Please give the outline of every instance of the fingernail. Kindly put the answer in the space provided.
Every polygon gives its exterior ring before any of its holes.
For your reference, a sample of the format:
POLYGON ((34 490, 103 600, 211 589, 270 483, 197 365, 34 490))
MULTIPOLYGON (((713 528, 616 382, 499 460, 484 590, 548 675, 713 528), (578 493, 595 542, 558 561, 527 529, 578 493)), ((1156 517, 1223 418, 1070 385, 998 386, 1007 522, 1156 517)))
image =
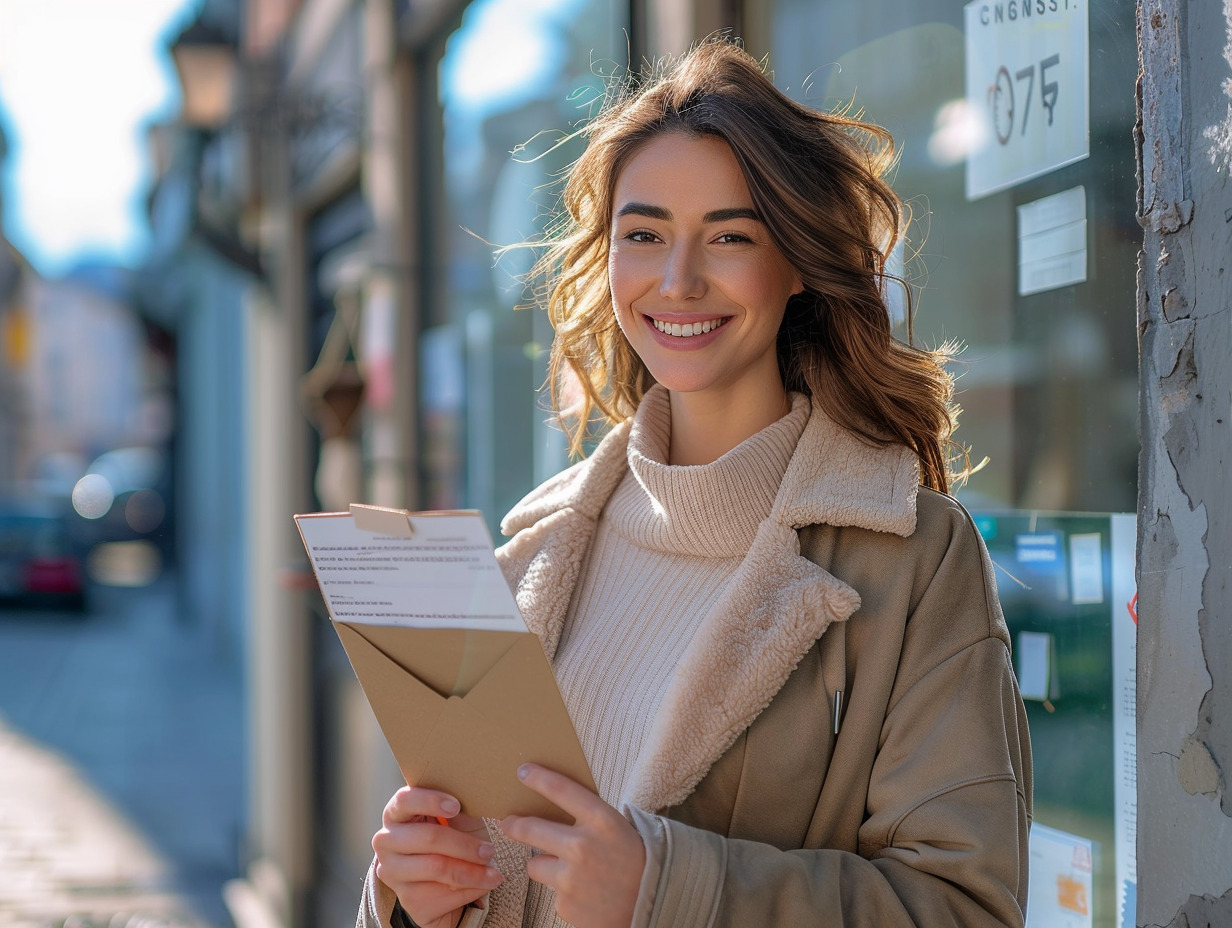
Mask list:
POLYGON ((529 766, 524 764, 518 768, 517 773, 518 778, 522 780, 526 779, 529 774, 530 770, 529 766))
POLYGON ((497 869, 493 867, 488 867, 485 871, 485 876, 489 882, 493 883, 493 886, 498 885, 504 880, 503 874, 497 869))
POLYGON ((460 804, 456 799, 450 798, 442 801, 441 806, 442 811, 448 815, 454 815, 460 812, 460 804))
POLYGON ((477 853, 480 859, 484 861, 490 860, 494 854, 494 846, 490 843, 485 842, 480 845, 477 850, 477 853))

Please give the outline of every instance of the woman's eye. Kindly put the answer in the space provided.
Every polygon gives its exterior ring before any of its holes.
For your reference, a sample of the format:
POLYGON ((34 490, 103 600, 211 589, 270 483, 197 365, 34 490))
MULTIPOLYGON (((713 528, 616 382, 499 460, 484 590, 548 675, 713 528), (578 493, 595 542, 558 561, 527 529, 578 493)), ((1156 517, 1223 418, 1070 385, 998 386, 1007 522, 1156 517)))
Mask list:
POLYGON ((743 234, 734 232, 722 233, 716 240, 719 244, 739 244, 748 243, 752 241, 749 237, 743 234))
POLYGON ((640 243, 644 243, 657 241, 657 237, 652 232, 645 230, 635 230, 630 232, 625 236, 627 240, 640 243))

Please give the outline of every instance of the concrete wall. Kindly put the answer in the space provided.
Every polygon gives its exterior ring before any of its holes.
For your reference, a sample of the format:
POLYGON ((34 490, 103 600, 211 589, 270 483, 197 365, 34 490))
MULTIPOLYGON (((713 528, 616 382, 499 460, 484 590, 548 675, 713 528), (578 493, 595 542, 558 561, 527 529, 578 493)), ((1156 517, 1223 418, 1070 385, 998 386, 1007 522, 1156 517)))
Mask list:
POLYGON ((1138 23, 1143 71, 1138 136, 1141 180, 1139 212, 1145 235, 1138 280, 1138 318, 1141 353, 1141 452, 1139 493, 1138 818, 1138 926, 1232 926, 1232 665, 1232 491, 1229 484, 1232 443, 1232 162, 1232 0, 1139 0, 1138 23))

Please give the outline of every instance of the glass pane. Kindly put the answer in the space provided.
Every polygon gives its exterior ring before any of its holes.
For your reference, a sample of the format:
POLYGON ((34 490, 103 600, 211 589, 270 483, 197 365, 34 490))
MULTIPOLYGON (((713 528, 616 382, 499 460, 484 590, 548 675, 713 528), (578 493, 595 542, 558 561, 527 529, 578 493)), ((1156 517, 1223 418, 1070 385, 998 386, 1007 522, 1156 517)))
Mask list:
POLYGON ((625 61, 623 4, 610 0, 479 0, 467 6, 460 27, 446 40, 438 73, 444 154, 435 235, 439 257, 434 263, 424 370, 454 372, 439 383, 425 383, 428 467, 440 460, 442 473, 427 473, 433 504, 481 507, 492 526, 529 488, 567 464, 562 434, 547 425, 548 414, 534 394, 544 378, 550 329, 542 312, 514 309, 530 301, 520 281, 535 256, 530 250, 515 250, 494 261, 494 247, 526 241, 540 234, 558 193, 555 177, 581 150, 576 142, 553 146, 591 111, 616 60, 625 61), (464 463, 465 481, 451 480, 442 469, 464 463), (451 441, 457 453, 441 451, 451 441))
POLYGON ((992 555, 1027 707, 1035 753, 1035 790, 1030 927, 1064 924, 1105 928, 1134 923, 1135 833, 1133 515, 1136 504, 1137 413, 1136 262, 1140 245, 1133 140, 1137 62, 1133 0, 1100 0, 1080 6, 1066 0, 863 0, 780 0, 747 4, 749 34, 766 38, 753 54, 769 53, 777 84, 792 96, 824 109, 848 103, 893 133, 902 156, 891 182, 914 211, 905 260, 906 276, 919 286, 914 340, 925 347, 953 339, 965 345, 955 370, 963 413, 958 437, 986 466, 957 492, 974 514, 992 555), (1080 135, 1089 129, 1089 155, 1057 159, 1040 171, 1005 172, 998 182, 970 189, 967 158, 1016 146, 1051 120, 1078 120, 1080 135), (1053 27, 1084 35, 1055 59, 1032 44, 1053 27), (967 62, 988 86, 986 94, 968 90, 967 62), (1078 80, 1069 67, 1076 58, 1086 60, 1078 80))
MULTIPOLYGON (((916 343, 930 347, 952 338, 966 345, 956 369, 963 415, 958 436, 978 461, 987 456, 990 463, 958 493, 971 504, 1082 511, 1133 511, 1136 504, 1137 416, 1135 270, 1140 231, 1135 218, 1136 184, 1132 134, 1137 63, 1133 0, 1098 0, 1089 9, 1090 156, 996 193, 968 200, 962 135, 966 118, 964 6, 951 0, 868 0, 859 4, 781 0, 755 8, 751 32, 769 37, 769 50, 777 84, 798 99, 826 109, 849 101, 893 133, 902 153, 893 186, 912 206, 914 222, 907 248, 906 274, 922 287, 915 320, 916 343), (1085 247, 1085 281, 1023 295, 1018 264, 1028 257, 1018 208, 1067 191, 1080 198, 1087 229, 1076 247, 1085 247)), ((1019 119, 1031 90, 1029 118, 1047 119, 1041 87, 1057 74, 1054 68, 1041 81, 1034 61, 1032 74, 1017 82, 1019 119)), ((1023 0, 988 0, 988 16, 1022 8, 1023 0)), ((1062 85, 1062 103, 1082 90, 1062 85)))

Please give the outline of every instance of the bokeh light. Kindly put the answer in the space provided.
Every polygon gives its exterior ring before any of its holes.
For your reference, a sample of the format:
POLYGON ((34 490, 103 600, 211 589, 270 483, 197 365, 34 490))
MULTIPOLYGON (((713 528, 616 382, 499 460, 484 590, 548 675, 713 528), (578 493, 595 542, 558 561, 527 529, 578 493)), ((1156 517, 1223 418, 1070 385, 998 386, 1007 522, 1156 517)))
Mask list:
POLYGON ((99 519, 108 513, 115 499, 115 493, 111 483, 104 475, 89 472, 78 480, 72 491, 72 504, 77 513, 88 519, 99 519))

